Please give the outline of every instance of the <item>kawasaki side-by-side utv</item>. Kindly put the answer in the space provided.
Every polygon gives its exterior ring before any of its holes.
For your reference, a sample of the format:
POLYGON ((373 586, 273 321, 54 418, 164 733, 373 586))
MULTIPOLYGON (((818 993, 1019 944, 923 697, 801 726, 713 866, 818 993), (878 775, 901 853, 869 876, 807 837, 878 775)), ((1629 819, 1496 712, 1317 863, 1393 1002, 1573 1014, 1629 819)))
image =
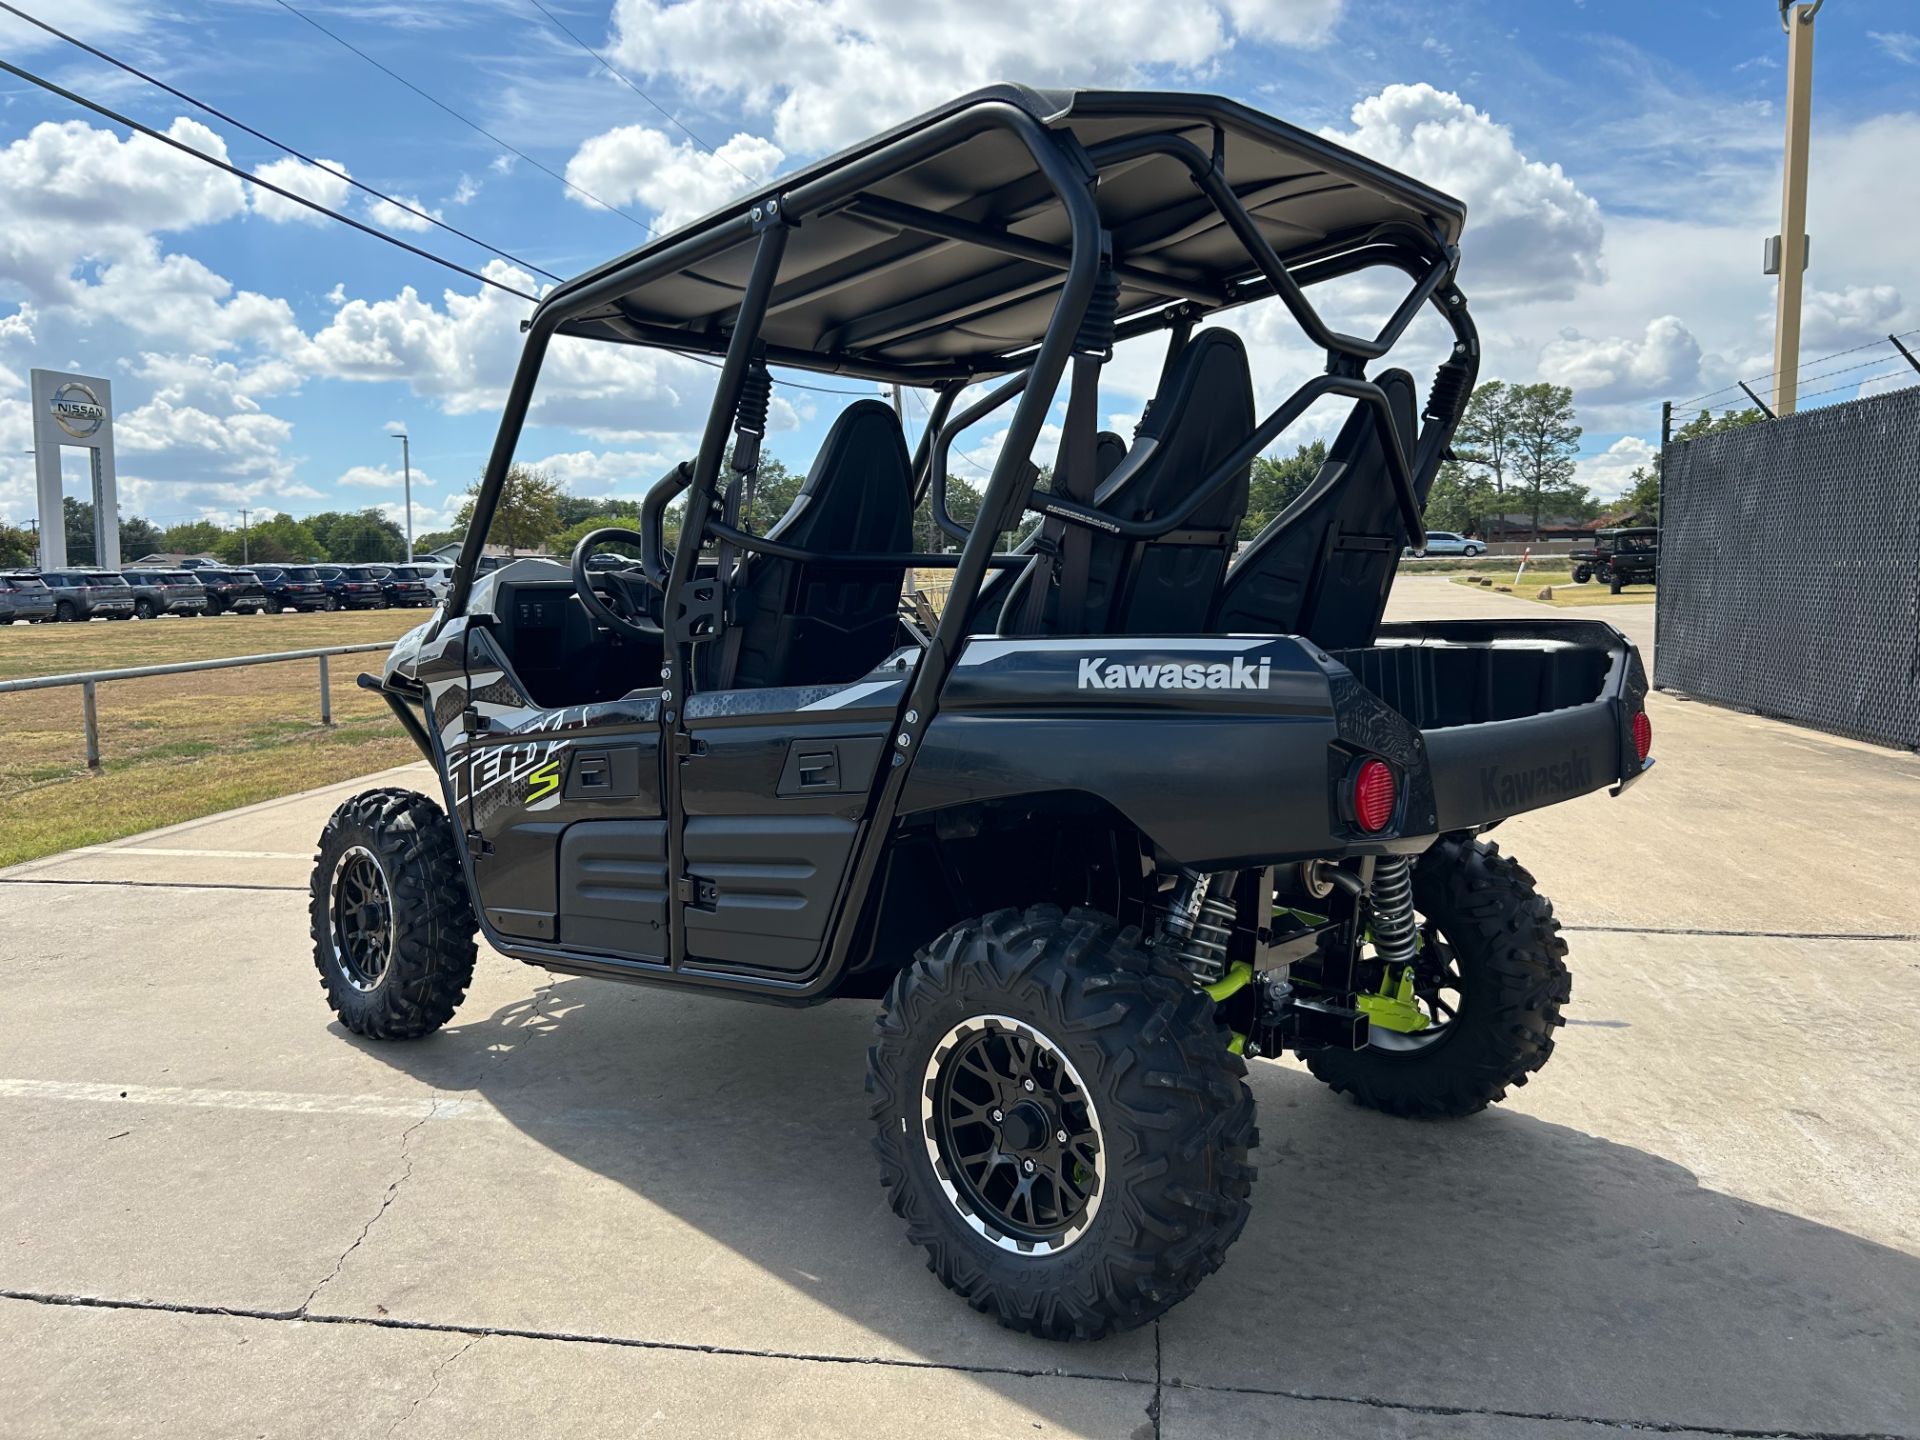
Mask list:
POLYGON ((1479 349, 1457 281, 1460 203, 1302 130, 1213 96, 994 88, 955 100, 553 290, 536 308, 458 565, 440 610, 396 645, 377 686, 439 773, 441 798, 377 789, 341 805, 321 836, 310 905, 317 966, 340 1022, 364 1036, 416 1038, 448 1022, 472 977, 476 940, 545 969, 798 1006, 843 996, 881 1001, 867 1077, 882 1184, 941 1281, 1009 1326, 1080 1338, 1154 1318, 1214 1271, 1247 1220, 1256 1134, 1245 1061, 1295 1052, 1331 1088, 1399 1116, 1463 1116, 1499 1099, 1547 1061, 1570 985, 1556 921, 1526 872, 1479 837, 1507 816, 1636 780, 1649 764, 1644 672, 1634 648, 1604 622, 1554 619, 1382 624, 1388 590, 1476 376, 1479 349), (549 346, 557 337, 678 352, 719 362, 699 451, 651 488, 637 529, 589 534, 566 564, 520 559, 475 582, 482 548, 549 346), (911 452, 892 406, 862 397, 838 413, 791 508, 756 527, 752 503, 774 372, 791 369, 918 389, 930 417, 911 452), (1351 402, 1315 481, 1242 549, 1250 466, 1311 404, 1351 402), (1325 368, 1263 414, 1240 333, 1208 318, 1267 299, 1325 353, 1325 368), (1158 388, 1130 440, 1101 429, 1100 374, 1117 341, 1165 333, 1158 388), (1005 431, 972 524, 956 519, 948 467, 958 435, 986 419, 1005 431), (1308 297, 1314 285, 1364 273, 1387 317, 1371 337, 1331 328, 1308 297), (1430 306, 1445 355, 1423 400, 1406 370, 1374 366, 1430 306), (908 570, 952 572, 943 608, 902 594, 908 570), (1043 484, 1033 451, 1059 396, 1062 438, 1043 484), (913 539, 920 505, 957 550, 913 539), (611 543, 638 548, 635 565, 596 556, 611 543))

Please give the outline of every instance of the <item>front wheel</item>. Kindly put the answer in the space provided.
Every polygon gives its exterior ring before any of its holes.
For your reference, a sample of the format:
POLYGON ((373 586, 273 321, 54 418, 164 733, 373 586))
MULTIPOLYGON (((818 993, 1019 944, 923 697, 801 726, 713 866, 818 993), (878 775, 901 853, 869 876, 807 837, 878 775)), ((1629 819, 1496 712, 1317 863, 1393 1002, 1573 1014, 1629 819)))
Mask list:
POLYGON ((1575 567, 1571 574, 1572 581, 1577 584, 1586 584, 1592 579, 1592 568, 1584 564, 1575 567))
POLYGON ((883 1186, 941 1283, 1004 1325, 1048 1338, 1091 1338, 1148 1322, 1185 1297, 1217 1267, 1247 1221, 1257 1131, 1244 1068, 1208 997, 1154 960, 1134 932, 1091 912, 1039 906, 1023 912, 1004 910, 948 930, 896 979, 879 1018, 867 1076, 883 1186))
POLYGON ((392 788, 366 791, 342 804, 328 821, 321 838, 310 887, 310 923, 315 959, 329 1006, 349 1030, 375 1039, 403 1039, 424 1036, 449 1021, 470 984, 476 960, 475 925, 451 825, 440 807, 416 792, 392 788))
POLYGON ((1509 1087, 1522 1085, 1549 1060, 1571 988, 1564 943, 1550 903, 1536 892, 1532 875, 1491 843, 1447 838, 1434 845, 1413 867, 1414 907, 1422 922, 1410 987, 1382 973, 1384 967, 1363 961, 1359 978, 1365 989, 1400 997, 1385 1007, 1390 1023, 1376 1013, 1365 1048, 1355 1051, 1328 1049, 1307 1052, 1307 1065, 1315 1077, 1367 1107, 1402 1116, 1432 1118, 1468 1115, 1504 1098, 1509 1087))

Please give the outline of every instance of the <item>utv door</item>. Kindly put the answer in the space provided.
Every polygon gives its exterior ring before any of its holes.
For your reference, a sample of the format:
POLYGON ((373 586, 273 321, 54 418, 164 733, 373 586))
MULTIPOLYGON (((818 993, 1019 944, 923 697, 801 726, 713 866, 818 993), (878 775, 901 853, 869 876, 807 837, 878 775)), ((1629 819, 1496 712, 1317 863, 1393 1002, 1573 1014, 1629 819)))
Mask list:
POLYGON ((726 690, 694 695, 687 702, 678 771, 683 877, 677 900, 684 922, 687 962, 797 976, 813 969, 824 942, 873 783, 888 758, 894 715, 912 672, 901 670, 897 679, 870 679, 842 685, 726 690))
MULTIPOLYGON (((636 691, 623 698, 562 707, 539 706, 485 630, 468 634, 466 706, 442 726, 449 775, 468 837, 478 899, 489 925, 511 939, 562 948, 613 961, 663 961, 669 954, 667 903, 667 828, 661 803, 658 691, 636 691)), ((537 594, 521 602, 521 610, 545 598, 537 594)))

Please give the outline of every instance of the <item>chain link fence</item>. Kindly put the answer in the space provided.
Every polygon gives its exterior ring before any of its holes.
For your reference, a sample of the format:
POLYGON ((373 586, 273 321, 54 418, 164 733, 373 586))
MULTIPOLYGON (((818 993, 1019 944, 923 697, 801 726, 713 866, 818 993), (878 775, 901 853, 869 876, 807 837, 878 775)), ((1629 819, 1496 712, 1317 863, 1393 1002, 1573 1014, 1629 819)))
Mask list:
POLYGON ((1920 388, 1915 386, 1673 444, 1663 451, 1655 686, 1885 744, 1920 748, 1920 388))

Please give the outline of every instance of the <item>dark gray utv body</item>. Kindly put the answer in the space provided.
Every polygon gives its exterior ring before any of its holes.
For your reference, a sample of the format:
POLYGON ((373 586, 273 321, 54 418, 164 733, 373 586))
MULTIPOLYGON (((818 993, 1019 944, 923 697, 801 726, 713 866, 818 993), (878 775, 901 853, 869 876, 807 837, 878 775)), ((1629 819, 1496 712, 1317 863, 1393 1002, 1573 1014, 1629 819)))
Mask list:
POLYGON ((1546 619, 1385 625, 1385 599, 1478 372, 1478 341, 1456 280, 1459 202, 1297 129, 1217 97, 994 88, 908 122, 550 292, 536 309, 448 597, 372 678, 438 772, 441 802, 380 790, 343 805, 323 836, 312 892, 315 955, 336 1014, 360 1034, 413 1037, 446 1023, 472 970, 472 931, 506 954, 552 969, 790 1004, 887 995, 868 1072, 884 1183, 944 1282, 1012 1326, 1083 1337, 1158 1315, 1212 1269, 1245 1219, 1253 1132, 1242 1057, 1297 1050, 1330 1085, 1395 1114, 1467 1114, 1545 1063, 1568 984, 1552 910, 1523 871, 1476 838, 1506 816, 1634 782, 1651 762, 1640 657, 1604 622, 1546 619), (483 574, 482 552, 549 343, 556 335, 687 352, 721 361, 698 453, 651 488, 637 530, 595 531, 565 564, 523 558, 483 574), (861 397, 841 410, 787 512, 753 519, 758 452, 782 366, 921 390, 928 419, 912 451, 893 407, 861 397), (1315 481, 1242 547, 1251 464, 1313 403, 1352 402, 1315 481), (1262 298, 1284 307, 1327 364, 1263 416, 1239 334, 1204 319, 1262 298), (1166 335, 1158 388, 1131 438, 1100 431, 1099 375, 1116 342, 1166 335), (1374 337, 1330 328, 1306 292, 1360 271, 1399 272, 1407 292, 1374 337), (972 525, 955 518, 947 464, 962 431, 987 419, 1005 431, 972 525), (1430 386, 1378 361, 1429 312, 1452 340, 1430 386), (1059 394, 1064 438, 1042 486, 1033 449, 1059 394), (902 587, 936 569, 952 575, 941 606, 902 587), (635 565, 596 562, 609 540, 638 549, 635 565), (667 506, 685 494, 684 525, 668 547, 667 506))

